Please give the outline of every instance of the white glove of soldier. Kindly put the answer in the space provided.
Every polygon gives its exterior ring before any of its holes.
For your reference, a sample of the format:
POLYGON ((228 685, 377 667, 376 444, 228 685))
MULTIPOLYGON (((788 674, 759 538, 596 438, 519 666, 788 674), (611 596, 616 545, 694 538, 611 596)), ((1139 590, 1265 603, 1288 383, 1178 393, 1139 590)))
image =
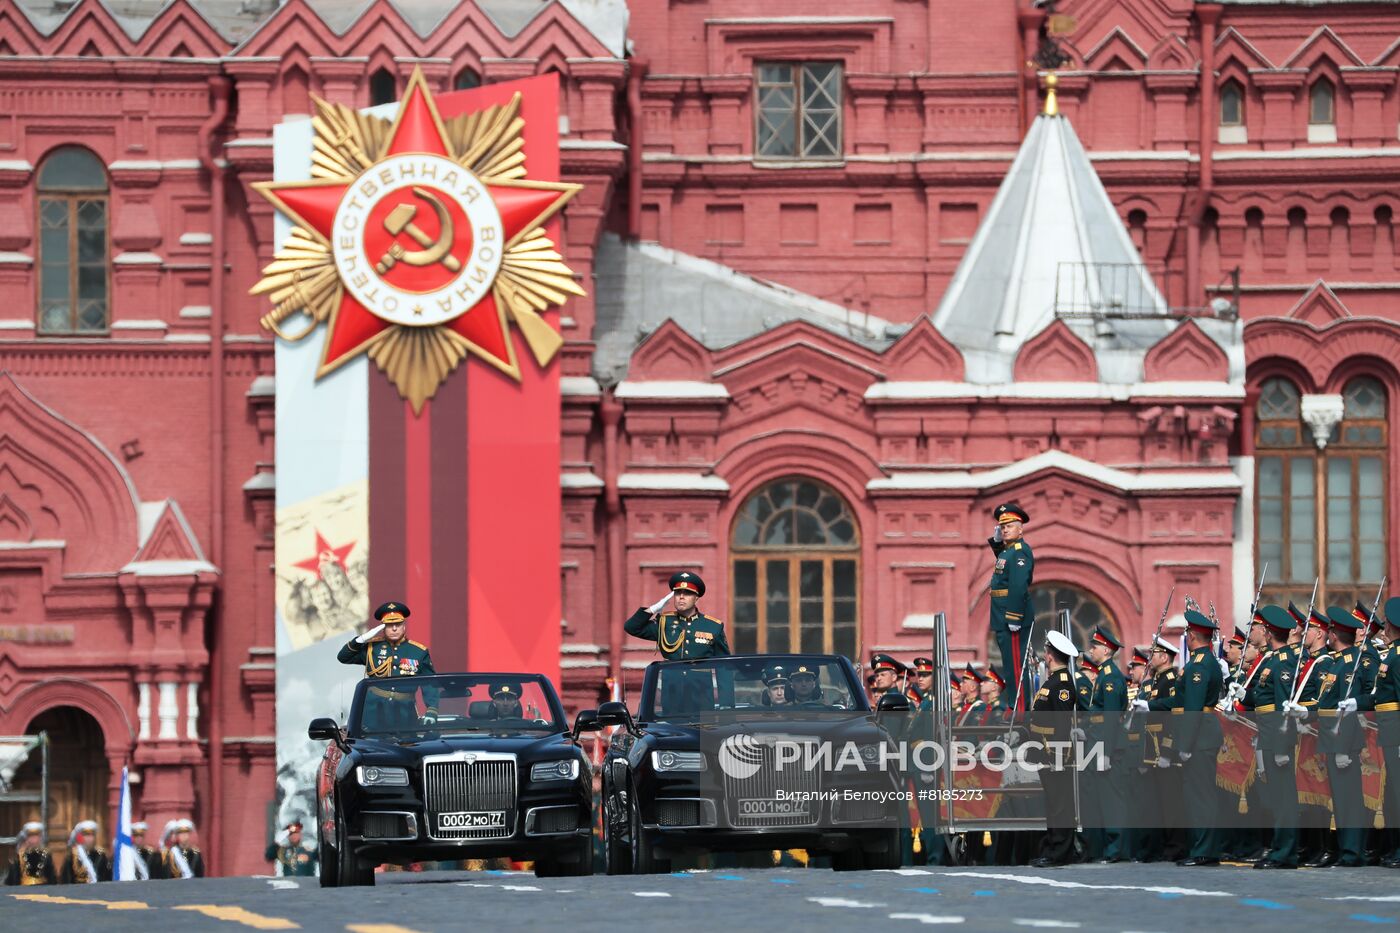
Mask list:
POLYGON ((1178 753, 1179 760, 1184 763, 1190 760, 1193 753, 1184 751, 1178 753))
POLYGON ((1352 762, 1352 758, 1348 755, 1344 754, 1335 754, 1335 765, 1340 769, 1345 769, 1351 766, 1352 762))
POLYGON ((1273 760, 1276 767, 1282 767, 1288 765, 1290 761, 1290 756, 1286 754, 1274 754, 1273 760))
POLYGON ((1307 718, 1308 712, 1306 708, 1297 703, 1290 700, 1283 704, 1282 709, 1285 715, 1299 720, 1303 720, 1307 718))
POLYGON ((1148 712, 1149 710, 1149 704, 1147 700, 1141 699, 1135 699, 1131 704, 1133 711, 1148 712))
POLYGON ((1263 753, 1260 749, 1255 751, 1256 770, 1257 774, 1261 776, 1265 773, 1265 767, 1263 753))
POLYGON ((428 712, 421 717, 421 722, 425 725, 431 726, 436 724, 438 717, 436 713, 428 712))
POLYGON ((355 637, 355 642, 362 644, 366 644, 375 638, 386 627, 382 622, 374 628, 355 637))
POLYGON ((1159 769, 1167 769, 1171 767, 1171 763, 1170 760, 1164 757, 1159 757, 1156 761, 1156 767, 1159 769))
POLYGON ((1246 691, 1244 685, 1240 683, 1231 683, 1227 691, 1226 697, 1229 704, 1233 705, 1235 703, 1241 701, 1244 697, 1246 691))
POLYGON ((1019 624, 1008 622, 1007 627, 1010 632, 1017 632, 1021 630, 1021 625, 1019 624))
POLYGON ((672 595, 669 591, 664 597, 648 607, 648 613, 653 616, 660 612, 665 605, 671 600, 672 595))
POLYGON ((1358 707, 1356 698, 1345 698, 1338 703, 1337 710, 1339 715, 1344 716, 1355 713, 1358 707))
POLYGON ((1004 733, 1001 737, 1001 741, 1013 748, 1017 743, 1019 739, 1015 731, 1014 730, 1004 733))
POLYGON ((1086 734, 1082 728, 1075 727, 1070 730, 1070 737, 1073 741, 1082 742, 1086 740, 1086 734))

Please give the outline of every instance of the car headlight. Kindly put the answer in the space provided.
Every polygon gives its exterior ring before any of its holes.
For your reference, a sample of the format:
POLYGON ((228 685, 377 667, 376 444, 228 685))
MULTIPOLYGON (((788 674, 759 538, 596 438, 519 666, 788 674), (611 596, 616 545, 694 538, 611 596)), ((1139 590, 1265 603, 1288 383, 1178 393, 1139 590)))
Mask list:
POLYGON ((358 781, 361 786, 407 786, 409 782, 406 769, 395 767, 360 766, 356 768, 358 781))
POLYGON ((700 752, 682 751, 652 751, 651 756, 651 762, 654 770, 660 772, 683 771, 702 771, 706 769, 706 762, 704 754, 700 752))
POLYGON ((531 768, 530 777, 532 781, 573 780, 578 777, 579 769, 578 760, 570 758, 561 760, 536 763, 531 768))

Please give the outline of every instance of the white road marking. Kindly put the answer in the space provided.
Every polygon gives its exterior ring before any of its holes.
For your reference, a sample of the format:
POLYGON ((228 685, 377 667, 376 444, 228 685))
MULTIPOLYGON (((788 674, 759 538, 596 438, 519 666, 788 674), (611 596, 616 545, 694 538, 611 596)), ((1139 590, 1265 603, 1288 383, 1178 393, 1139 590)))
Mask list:
POLYGON ((502 890, 532 892, 537 892, 541 890, 539 886, 525 885, 502 884, 497 886, 502 890))
POLYGON ((936 873, 927 869, 917 868, 901 868, 899 869, 892 869, 876 870, 880 873, 887 873, 905 876, 932 875, 936 873))
POLYGON ((300 886, 295 880, 287 879, 277 878, 275 879, 269 879, 268 883, 273 889, 278 890, 296 889, 300 886))
POLYGON ((965 918, 960 916, 923 914, 919 913, 896 913, 888 915, 890 920, 912 920, 927 925, 944 925, 961 924, 965 922, 965 918))
POLYGON ((636 897, 659 897, 668 898, 672 896, 669 892, 650 891, 641 891, 637 892, 633 892, 636 897))
POLYGON ((956 878, 965 877, 1009 881, 1025 884, 1071 889, 1098 890, 1128 890, 1187 896, 1216 897, 1235 897, 1239 895, 1231 892, 1205 890, 1172 886, 1131 885, 1115 884, 1090 884, 1036 876, 988 872, 958 872, 947 873, 949 877, 956 878))
POLYGON ((826 907, 857 908, 871 908, 888 906, 883 903, 867 902, 837 897, 807 897, 808 901, 826 907))
POLYGON ((1336 896, 1323 898, 1327 900, 1340 901, 1357 901, 1380 902, 1391 903, 1400 902, 1400 895, 1374 896, 1357 896, 1336 896))
POLYGON ((1067 921, 1050 919, 1030 919, 1013 919, 1014 925, 1038 928, 1080 928, 1082 923, 1067 921))

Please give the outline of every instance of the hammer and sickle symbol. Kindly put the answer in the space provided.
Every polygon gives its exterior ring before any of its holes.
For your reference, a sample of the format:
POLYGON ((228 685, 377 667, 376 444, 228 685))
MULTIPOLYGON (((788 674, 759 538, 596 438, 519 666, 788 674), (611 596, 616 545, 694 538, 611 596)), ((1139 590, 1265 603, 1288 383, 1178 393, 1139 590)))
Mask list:
POLYGON ((462 264, 449 252, 454 243, 454 222, 443 203, 431 191, 415 186, 410 190, 419 198, 431 205, 438 218, 440 233, 436 242, 413 222, 419 206, 409 203, 398 204, 383 220, 384 227, 394 236, 405 233, 420 246, 423 250, 406 250, 400 242, 394 242, 375 266, 380 275, 386 274, 398 262, 413 266, 429 266, 439 262, 454 273, 460 270, 462 264))

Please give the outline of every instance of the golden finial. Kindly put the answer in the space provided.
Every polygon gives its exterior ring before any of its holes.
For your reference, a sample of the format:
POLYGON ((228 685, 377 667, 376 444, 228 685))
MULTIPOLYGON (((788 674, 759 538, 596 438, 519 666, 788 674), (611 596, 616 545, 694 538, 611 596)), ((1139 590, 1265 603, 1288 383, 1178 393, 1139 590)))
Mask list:
POLYGON ((1048 116, 1059 116, 1057 93, 1058 77, 1054 71, 1049 71, 1044 78, 1045 92, 1045 98, 1042 113, 1048 116))

